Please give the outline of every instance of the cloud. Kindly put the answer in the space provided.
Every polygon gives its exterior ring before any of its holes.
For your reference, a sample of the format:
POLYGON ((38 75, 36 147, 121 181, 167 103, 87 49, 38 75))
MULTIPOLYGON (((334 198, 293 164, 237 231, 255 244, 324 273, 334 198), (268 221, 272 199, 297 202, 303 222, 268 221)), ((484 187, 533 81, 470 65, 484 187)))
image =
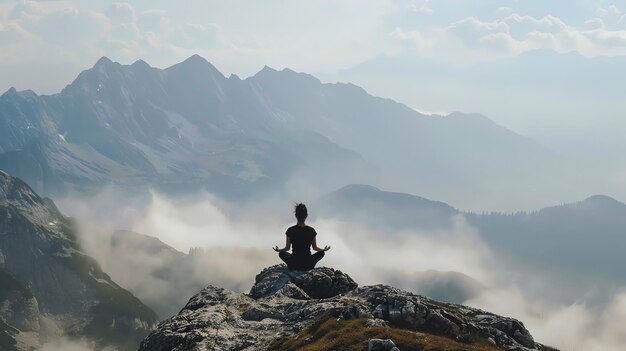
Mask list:
POLYGON ((32 1, 18 1, 14 7, 8 12, 7 19, 9 20, 13 20, 31 17, 37 17, 44 13, 44 9, 41 5, 36 2, 32 1))
POLYGON ((169 42, 176 46, 187 49, 208 49, 222 46, 226 42, 223 38, 220 26, 213 24, 186 24, 175 29, 170 36, 169 42))
POLYGON ((622 14, 621 10, 619 10, 615 5, 611 5, 607 7, 601 7, 596 10, 596 12, 599 16, 603 17, 618 16, 622 14))
POLYGON ((514 37, 521 39, 525 37, 527 33, 535 32, 550 33, 558 33, 566 30, 568 26, 560 19, 554 16, 549 15, 540 18, 536 18, 531 16, 524 16, 517 14, 511 14, 502 20, 502 22, 507 23, 509 27, 509 33, 514 37))
POLYGON ((96 348, 94 346, 82 341, 59 338, 48 342, 41 347, 35 350, 38 351, 92 351, 96 348))
POLYGON ((604 29, 606 28, 605 24, 603 20, 599 18, 595 18, 587 20, 584 23, 584 28, 587 30, 604 29))
POLYGON ((502 19, 491 21, 482 21, 474 17, 469 17, 453 23, 446 28, 446 33, 455 37, 460 38, 470 47, 481 46, 509 51, 514 51, 519 50, 519 47, 530 43, 528 35, 532 33, 553 34, 563 31, 567 26, 559 19, 553 16, 547 16, 540 18, 535 18, 531 16, 523 16, 516 14, 512 14, 502 19))
POLYGON ((410 8, 413 12, 418 13, 425 14, 429 14, 429 15, 434 13, 433 9, 430 6, 430 0, 413 0, 410 5, 410 8))
POLYGON ((623 326, 626 321, 626 294, 616 294, 607 305, 600 308, 579 303, 564 305, 555 303, 551 304, 544 301, 527 297, 519 286, 510 286, 506 288, 497 288, 487 290, 477 298, 471 300, 466 303, 492 312, 516 318, 522 321, 531 332, 536 341, 565 350, 577 349, 595 351, 613 351, 621 350, 626 342, 626 335, 623 326))
POLYGON ((105 13, 106 15, 112 22, 126 24, 131 23, 136 21, 137 19, 134 8, 128 3, 121 3, 117 2, 110 5, 107 9, 105 13))
POLYGON ((430 44, 419 31, 405 31, 397 26, 390 34, 391 38, 410 46, 418 51, 423 51, 427 50, 430 44))
MULTIPOLYGON (((265 267, 281 262, 271 247, 284 245, 284 232, 292 221, 292 210, 288 202, 285 207, 262 201, 254 207, 238 206, 236 220, 229 209, 234 205, 223 203, 209 193, 198 194, 192 198, 172 199, 154 192, 144 197, 129 199, 122 193, 108 189, 88 198, 67 198, 57 202, 63 212, 77 219, 81 234, 81 241, 87 251, 99 261, 105 271, 119 284, 129 289, 150 306, 154 307, 163 315, 173 314, 194 294, 206 285, 211 284, 239 291, 247 291, 253 284, 255 275, 265 267), (193 248, 203 248, 206 253, 189 258, 168 251, 140 250, 136 247, 160 247, 133 235, 126 236, 126 241, 118 239, 118 246, 112 246, 111 233, 117 229, 128 229, 153 236, 184 253, 193 248)), ((450 230, 422 232, 381 233, 355 223, 348 223, 322 218, 313 219, 311 223, 319 233, 318 244, 332 246, 322 264, 344 270, 361 284, 396 283, 399 276, 432 270, 460 272, 484 282, 491 282, 493 275, 487 269, 491 255, 474 230, 468 226, 462 217, 458 217, 450 230), (398 244, 388 250, 382 250, 391 235, 397 236, 398 244)))
MULTIPOLYGON (((31 35, 30 33, 20 26, 14 23, 10 23, 4 24, 0 23, 0 47, 6 47, 11 45, 16 41, 28 40, 31 35)), ((0 57, 2 57, 1 53, 0 57)))
POLYGON ((173 25, 171 21, 167 15, 167 12, 163 10, 154 9, 142 12, 139 16, 138 20, 138 24, 142 30, 146 32, 157 33, 161 33, 166 32, 172 29, 173 25))
POLYGON ((27 28, 36 33, 43 39, 50 42, 69 48, 74 48, 77 43, 87 48, 91 47, 104 37, 110 28, 110 23, 107 17, 100 13, 88 10, 81 10, 69 8, 51 12, 43 16, 33 23, 27 28))
MULTIPOLYGON (((392 37, 398 41, 412 44, 423 55, 445 60, 450 56, 463 57, 462 53, 470 52, 480 59, 487 59, 514 56, 524 52, 539 49, 551 49, 561 53, 576 51, 585 56, 614 55, 626 55, 626 31, 610 28, 602 18, 593 18, 588 20, 580 27, 569 25, 560 18, 551 15, 536 17, 512 13, 502 18, 489 21, 484 21, 476 17, 468 17, 451 23, 443 27, 433 27, 417 30, 406 30, 400 27, 394 30, 392 37), (425 46, 426 41, 429 45, 425 46)), ((612 13, 619 13, 614 8, 612 13)))

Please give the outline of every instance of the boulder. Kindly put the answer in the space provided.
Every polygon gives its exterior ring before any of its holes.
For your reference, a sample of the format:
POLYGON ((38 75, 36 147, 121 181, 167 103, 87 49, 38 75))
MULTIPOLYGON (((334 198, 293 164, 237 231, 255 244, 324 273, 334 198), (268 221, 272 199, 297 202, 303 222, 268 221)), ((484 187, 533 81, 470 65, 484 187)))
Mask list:
POLYGON ((341 271, 326 267, 321 267, 306 271, 297 271, 289 270, 286 265, 280 264, 265 269, 260 273, 256 277, 255 283, 249 294, 252 298, 257 299, 277 295, 285 296, 297 299, 322 299, 329 298, 343 294, 355 289, 359 286, 351 277, 341 271))
POLYGON ((391 339, 384 339, 386 340, 378 339, 371 339, 368 343, 368 347, 367 351, 400 351, 391 339))

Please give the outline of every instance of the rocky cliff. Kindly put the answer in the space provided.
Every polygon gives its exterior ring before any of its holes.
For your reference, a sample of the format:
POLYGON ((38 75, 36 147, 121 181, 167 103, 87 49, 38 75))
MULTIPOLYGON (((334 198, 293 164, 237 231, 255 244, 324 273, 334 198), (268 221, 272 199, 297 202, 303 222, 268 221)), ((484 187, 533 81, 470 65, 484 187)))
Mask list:
POLYGON ((155 326, 158 319, 155 313, 130 293, 113 282, 107 274, 103 272, 95 260, 83 252, 77 240, 72 221, 62 215, 51 200, 41 198, 27 185, 19 179, 0 172, 0 350, 28 350, 60 337, 80 339, 85 339, 97 347, 112 346, 119 350, 135 350, 140 340, 155 326))
POLYGON ((217 287, 209 286, 190 299, 178 315, 162 322, 141 344, 140 351, 179 350, 331 350, 339 348, 349 350, 540 350, 549 349, 535 341, 522 322, 465 306, 440 302, 389 286, 381 285, 359 287, 348 275, 340 271, 323 267, 307 272, 290 271, 282 264, 265 269, 257 275, 255 284, 248 294, 232 292, 217 287))

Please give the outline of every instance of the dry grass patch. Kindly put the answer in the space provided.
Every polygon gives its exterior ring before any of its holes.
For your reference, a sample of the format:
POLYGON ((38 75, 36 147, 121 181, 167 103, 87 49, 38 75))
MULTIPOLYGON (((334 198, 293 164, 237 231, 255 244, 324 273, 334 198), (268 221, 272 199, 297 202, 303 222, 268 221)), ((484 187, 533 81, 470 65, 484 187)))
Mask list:
POLYGON ((284 337, 276 340, 270 345, 269 350, 276 351, 320 351, 324 350, 347 351, 363 351, 367 349, 367 342, 372 338, 385 339, 392 339, 398 348, 403 351, 498 351, 502 349, 492 345, 485 340, 481 340, 474 338, 466 338, 472 342, 464 343, 448 338, 396 328, 374 327, 365 326, 366 319, 344 320, 338 320, 331 315, 326 314, 314 322, 294 337, 284 337))

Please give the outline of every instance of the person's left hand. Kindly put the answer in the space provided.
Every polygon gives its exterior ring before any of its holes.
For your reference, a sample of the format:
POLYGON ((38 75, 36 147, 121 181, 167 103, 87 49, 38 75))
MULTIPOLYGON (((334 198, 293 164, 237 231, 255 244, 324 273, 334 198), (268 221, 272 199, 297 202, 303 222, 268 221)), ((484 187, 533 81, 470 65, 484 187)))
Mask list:
POLYGON ((323 251, 327 251, 331 249, 332 248, 328 245, 326 245, 324 249, 323 250, 323 251))
POLYGON ((273 247, 273 250, 277 252, 280 252, 280 250, 278 246, 274 246, 276 247, 273 247))

